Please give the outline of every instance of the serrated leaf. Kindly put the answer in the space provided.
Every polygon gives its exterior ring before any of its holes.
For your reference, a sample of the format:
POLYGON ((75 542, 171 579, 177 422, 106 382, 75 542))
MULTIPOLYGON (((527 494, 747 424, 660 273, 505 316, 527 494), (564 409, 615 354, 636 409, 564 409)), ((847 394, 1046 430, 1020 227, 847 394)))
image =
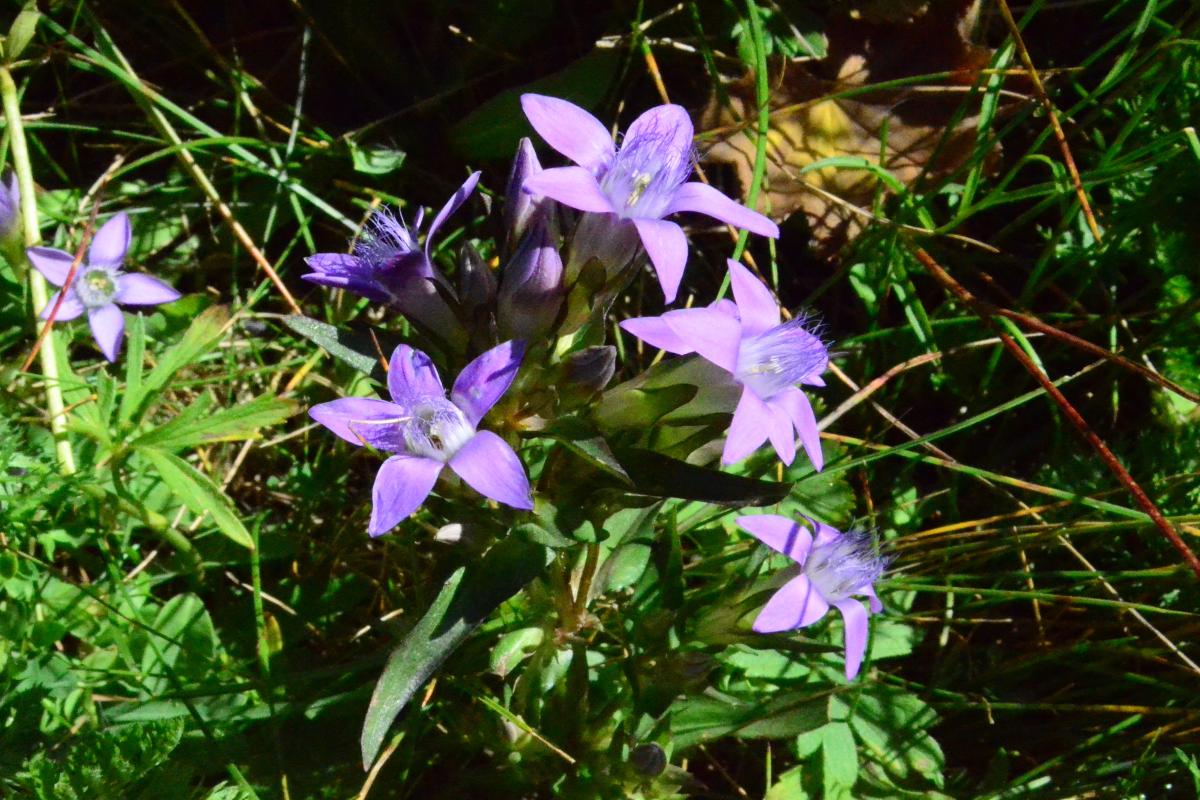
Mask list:
POLYGON ((209 514, 220 531, 234 542, 248 549, 254 549, 253 541, 231 501, 212 480, 178 456, 158 449, 147 447, 137 450, 154 466, 160 477, 175 496, 194 514, 209 514))
POLYGON ((172 420, 151 430, 134 440, 134 446, 152 446, 167 450, 175 451, 199 445, 221 441, 235 441, 257 438, 261 429, 278 423, 295 413, 298 407, 294 401, 263 395, 249 402, 209 413, 194 414, 191 407, 172 420))
POLYGON ((521 589, 544 570, 551 558, 551 550, 521 538, 510 536, 489 550, 482 558, 452 573, 427 611, 390 656, 372 696, 360 740, 364 769, 369 769, 379 751, 390 725, 414 694, 433 674, 445 660, 494 609, 521 589))
POLYGON ((293 331, 316 344, 338 359, 365 374, 383 374, 378 352, 374 342, 369 335, 340 329, 336 327, 305 316, 291 315, 283 318, 284 324, 293 331))
POLYGON ((181 369, 195 362, 215 346, 221 338, 230 319, 229 310, 224 306, 213 306, 201 313, 188 328, 179 342, 164 353, 155 367, 140 386, 132 389, 127 386, 125 395, 122 399, 122 419, 137 419, 146 409, 150 400, 165 388, 173 376, 181 369))

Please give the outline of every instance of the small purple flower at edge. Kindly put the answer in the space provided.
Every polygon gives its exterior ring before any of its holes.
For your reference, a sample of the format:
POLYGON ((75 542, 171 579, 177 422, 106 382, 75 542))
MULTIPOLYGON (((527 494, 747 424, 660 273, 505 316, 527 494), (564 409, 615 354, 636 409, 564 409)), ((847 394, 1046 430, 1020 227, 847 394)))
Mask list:
POLYGON ((733 416, 721 459, 726 465, 742 460, 769 439, 784 464, 792 464, 795 452, 794 428, 816 470, 823 467, 823 456, 814 412, 806 395, 796 384, 825 386, 820 376, 828 366, 828 351, 823 342, 806 327, 808 321, 801 316, 781 324, 780 309, 770 291, 742 265, 730 259, 728 263, 735 302, 720 299, 708 307, 671 310, 658 317, 633 318, 619 323, 622 328, 649 344, 676 355, 694 353, 730 372, 744 388, 733 416))
POLYGON ((20 200, 20 192, 16 174, 12 172, 6 184, 0 184, 0 241, 6 240, 11 236, 15 236, 19 231, 19 224, 21 219, 20 200))
POLYGON ((432 490, 442 469, 448 465, 462 480, 484 496, 521 510, 533 509, 530 485, 518 456, 501 437, 490 431, 477 429, 478 424, 509 387, 518 372, 524 349, 522 342, 509 341, 487 351, 468 364, 455 381, 448 400, 435 366, 424 352, 400 344, 392 354, 387 378, 392 402, 363 398, 345 398, 312 407, 309 416, 343 439, 393 454, 382 464, 374 483, 369 534, 376 537, 390 530, 419 508, 432 490))
POLYGON ((304 280, 334 288, 342 288, 377 302, 400 302, 406 284, 415 279, 438 280, 440 275, 434 268, 429 255, 434 236, 444 221, 461 206, 475 189, 481 173, 475 171, 462 185, 438 212, 425 235, 424 248, 418 246, 417 233, 423 218, 423 211, 419 211, 412 228, 386 210, 375 211, 370 220, 371 230, 360 239, 352 254, 340 253, 318 253, 304 259, 313 272, 301 276, 304 280))
POLYGON ((766 217, 735 202, 710 186, 687 180, 691 173, 693 127, 687 112, 679 105, 667 104, 647 110, 631 124, 618 151, 604 125, 587 111, 563 99, 528 93, 521 96, 522 107, 532 126, 550 146, 579 166, 545 169, 525 180, 524 187, 527 192, 543 195, 585 212, 608 213, 632 223, 658 275, 667 303, 674 302, 687 260, 687 239, 679 225, 662 218, 676 212, 697 212, 768 237, 778 238, 779 227, 766 217))
POLYGON ((780 515, 739 516, 736 523, 769 547, 793 560, 800 568, 800 573, 775 592, 754 621, 753 628, 758 633, 775 633, 809 626, 823 618, 831 606, 837 607, 843 616, 845 627, 845 675, 851 681, 858 674, 867 644, 868 612, 854 595, 867 596, 872 614, 882 612, 882 605, 872 585, 887 567, 887 559, 877 554, 868 534, 855 532, 840 532, 828 525, 805 518, 815 531, 815 536, 792 520, 780 515))
MULTIPOLYGON (((120 212, 107 221, 94 235, 85 260, 77 269, 72 285, 61 289, 63 301, 54 320, 69 321, 86 311, 95 341, 109 362, 115 362, 120 349, 124 326, 124 316, 118 305, 147 306, 173 302, 181 296, 179 292, 158 279, 142 273, 128 273, 120 270, 131 240, 131 228, 127 213, 120 212)), ((61 288, 66 281, 75 256, 59 249, 44 247, 32 247, 25 250, 30 262, 50 283, 61 288)), ((47 319, 60 294, 56 292, 41 312, 41 319, 47 319)))

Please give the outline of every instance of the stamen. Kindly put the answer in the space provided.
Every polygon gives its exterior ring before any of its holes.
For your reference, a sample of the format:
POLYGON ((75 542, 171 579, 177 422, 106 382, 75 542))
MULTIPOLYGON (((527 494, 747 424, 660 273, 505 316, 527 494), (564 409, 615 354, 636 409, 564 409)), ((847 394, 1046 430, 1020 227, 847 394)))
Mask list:
POLYGON ((847 532, 832 541, 813 548, 804 566, 804 571, 817 589, 826 600, 834 602, 847 598, 863 587, 874 582, 883 572, 889 560, 878 553, 871 536, 862 532, 847 532))

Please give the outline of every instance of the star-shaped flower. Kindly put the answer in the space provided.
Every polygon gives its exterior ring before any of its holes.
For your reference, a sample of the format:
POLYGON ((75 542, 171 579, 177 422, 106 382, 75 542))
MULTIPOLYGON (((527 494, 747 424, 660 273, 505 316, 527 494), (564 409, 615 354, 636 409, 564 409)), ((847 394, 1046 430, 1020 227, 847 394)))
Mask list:
POLYGON ((731 373, 744 388, 735 410, 721 459, 726 465, 742 460, 769 439, 782 461, 789 465, 795 456, 795 430, 816 470, 823 468, 823 458, 815 416, 809 400, 797 384, 825 386, 820 376, 828 366, 828 350, 802 316, 782 323, 780 309, 769 289, 738 262, 728 261, 735 302, 720 300, 707 307, 671 310, 658 317, 635 318, 619 323, 623 329, 649 344, 675 354, 696 353, 731 373))
POLYGON ((868 631, 868 612, 854 595, 867 596, 871 613, 879 613, 883 609, 872 584, 887 567, 887 560, 876 553, 868 534, 853 532, 843 533, 826 524, 805 518, 815 532, 815 536, 793 520, 777 515, 740 516, 736 523, 769 547, 793 560, 800 568, 800 573, 774 593, 753 624, 753 629, 760 633, 775 633, 809 626, 823 618, 831 606, 836 607, 843 616, 845 627, 845 675, 850 681, 858 674, 866 648, 868 631))
POLYGON ((387 382, 392 401, 362 398, 345 398, 312 407, 309 413, 313 419, 347 441, 393 454, 383 463, 374 481, 370 536, 380 536, 396 526, 420 506, 432 490, 442 469, 448 465, 462 480, 484 496, 521 510, 533 509, 530 486, 522 464, 513 449, 494 432, 477 429, 478 424, 509 387, 517 373, 523 356, 523 344, 510 340, 482 354, 466 366, 455 381, 448 400, 435 366, 425 353, 405 345, 398 346, 391 357, 387 382))
POLYGON ((688 255, 687 239, 680 226, 663 218, 678 212, 698 212, 767 237, 778 238, 779 227, 766 217, 739 204, 707 184, 687 181, 693 166, 693 126, 685 109, 672 103, 647 110, 630 125, 618 150, 604 125, 589 112, 563 99, 526 93, 521 98, 523 109, 533 127, 551 147, 575 162, 576 166, 545 169, 524 181, 525 191, 549 197, 567 206, 588 212, 611 214, 634 225, 660 281, 667 304, 675 300, 688 255))
POLYGON ((318 253, 304 259, 313 272, 301 276, 304 280, 334 288, 342 288, 377 302, 392 302, 403 305, 415 284, 431 288, 430 281, 444 281, 430 260, 431 243, 442 223, 465 202, 477 185, 481 173, 475 171, 449 199, 435 217, 427 230, 423 247, 418 245, 418 234, 424 215, 423 210, 419 211, 411 228, 385 209, 376 211, 370 219, 370 230, 358 241, 353 253, 318 253))
MULTIPOLYGON (((120 212, 106 222, 94 235, 85 260, 77 269, 71 285, 61 289, 64 297, 54 321, 66 321, 76 318, 86 310, 93 337, 109 362, 115 362, 120 349, 124 326, 124 316, 117 304, 139 306, 163 304, 176 300, 181 296, 179 292, 158 279, 142 273, 128 273, 120 270, 131 240, 131 228, 127 213, 120 212)), ((27 256, 34 267, 53 285, 63 287, 75 256, 59 249, 44 247, 33 247, 26 250, 27 256)), ((55 292, 41 313, 43 319, 47 319, 61 292, 55 292)))

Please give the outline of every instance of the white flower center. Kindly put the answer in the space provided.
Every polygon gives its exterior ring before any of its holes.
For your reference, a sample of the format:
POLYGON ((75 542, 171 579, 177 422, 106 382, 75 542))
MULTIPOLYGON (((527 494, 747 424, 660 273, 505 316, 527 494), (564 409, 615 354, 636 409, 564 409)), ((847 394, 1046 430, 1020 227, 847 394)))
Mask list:
POLYGON ((832 603, 845 599, 877 579, 886 567, 887 560, 877 553, 869 536, 863 533, 849 532, 834 540, 812 548, 804 565, 804 571, 823 598, 832 603))
POLYGON ((447 399, 434 396, 422 398, 411 408, 411 416, 404 425, 403 436, 409 451, 416 455, 444 462, 448 460, 477 433, 474 427, 465 417, 460 409, 447 399))
POLYGON ((74 289, 81 302, 88 308, 96 308, 108 305, 112 302, 117 290, 118 277, 119 273, 115 269, 88 266, 75 282, 74 289))

